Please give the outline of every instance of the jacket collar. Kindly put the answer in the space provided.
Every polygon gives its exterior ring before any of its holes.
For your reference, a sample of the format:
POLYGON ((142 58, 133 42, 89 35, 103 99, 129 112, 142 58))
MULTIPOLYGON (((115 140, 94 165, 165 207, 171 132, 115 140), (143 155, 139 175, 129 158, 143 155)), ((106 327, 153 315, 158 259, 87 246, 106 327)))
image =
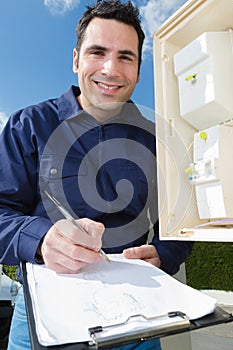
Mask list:
POLYGON ((80 105, 79 104, 77 98, 80 94, 81 93, 79 87, 73 85, 59 97, 57 102, 58 106, 59 119, 62 121, 67 119, 70 118, 78 116, 79 114, 84 112, 80 105))
MULTIPOLYGON (((98 123, 95 119, 82 109, 77 99, 81 92, 79 87, 72 85, 69 89, 62 94, 58 99, 58 103, 59 119, 62 121, 69 119, 74 118, 85 115, 85 118, 89 120, 92 124, 98 125, 98 123)), ((142 117, 140 112, 134 103, 130 99, 123 107, 119 115, 113 118, 106 122, 106 124, 110 123, 119 122, 137 124, 138 118, 141 122, 141 117, 142 117)))

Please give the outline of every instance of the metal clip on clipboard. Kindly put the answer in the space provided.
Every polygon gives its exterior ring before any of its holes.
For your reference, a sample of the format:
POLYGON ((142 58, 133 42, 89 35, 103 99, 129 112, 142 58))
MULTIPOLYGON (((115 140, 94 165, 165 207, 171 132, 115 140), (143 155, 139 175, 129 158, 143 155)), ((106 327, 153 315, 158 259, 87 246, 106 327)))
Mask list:
POLYGON ((165 334, 168 335, 178 331, 179 329, 183 331, 190 328, 190 323, 185 314, 179 311, 175 311, 165 314, 152 317, 147 317, 142 314, 138 314, 130 316, 123 322, 104 326, 98 326, 90 328, 88 330, 92 340, 89 341, 89 344, 92 348, 97 349, 108 346, 113 345, 115 346, 124 345, 134 342, 146 341, 147 340, 158 337, 165 334))

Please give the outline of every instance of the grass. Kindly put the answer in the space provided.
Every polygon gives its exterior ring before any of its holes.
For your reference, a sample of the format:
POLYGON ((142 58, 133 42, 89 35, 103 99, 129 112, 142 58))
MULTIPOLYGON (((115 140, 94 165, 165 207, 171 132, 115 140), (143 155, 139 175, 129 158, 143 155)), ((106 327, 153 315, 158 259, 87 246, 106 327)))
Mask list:
POLYGON ((13 280, 17 280, 16 271, 17 273, 17 266, 9 266, 3 265, 3 269, 6 274, 13 280))
POLYGON ((233 291, 233 243, 200 242, 195 242, 194 248, 186 264, 187 284, 197 289, 212 289, 229 291, 233 291))

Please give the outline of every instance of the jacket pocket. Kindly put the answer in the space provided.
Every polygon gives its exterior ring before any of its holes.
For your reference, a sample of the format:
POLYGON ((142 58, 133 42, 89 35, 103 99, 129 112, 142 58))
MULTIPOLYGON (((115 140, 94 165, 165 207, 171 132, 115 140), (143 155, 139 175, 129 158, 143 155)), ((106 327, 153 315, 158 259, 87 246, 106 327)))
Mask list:
MULTIPOLYGON (((84 166, 80 166, 82 161, 82 157, 74 157, 68 156, 64 157, 55 155, 47 155, 42 158, 40 165, 40 191, 46 191, 50 193, 62 203, 69 211, 73 211, 73 215, 76 214, 76 216, 82 217, 85 216, 85 203, 82 197, 79 186, 79 180, 82 176, 82 186, 86 186, 85 178, 87 175, 87 168, 84 166)), ((85 191, 85 187, 83 190, 85 191)))

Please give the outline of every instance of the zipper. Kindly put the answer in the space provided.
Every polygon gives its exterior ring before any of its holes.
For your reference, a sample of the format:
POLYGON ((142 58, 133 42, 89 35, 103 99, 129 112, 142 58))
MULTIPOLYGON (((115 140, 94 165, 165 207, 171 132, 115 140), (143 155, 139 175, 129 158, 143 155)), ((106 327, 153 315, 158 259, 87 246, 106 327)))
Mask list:
MULTIPOLYGON (((106 174, 105 168, 102 166, 104 166, 104 151, 105 147, 103 143, 104 143, 105 139, 105 125, 100 125, 99 128, 99 148, 98 146, 99 152, 99 161, 98 170, 102 167, 103 167, 102 170, 101 171, 103 175, 101 179, 102 193, 104 196, 104 198, 106 198, 105 194, 107 194, 107 189, 108 191, 107 184, 105 181, 106 179, 105 173, 106 174)), ((105 200, 106 204, 106 212, 109 212, 110 206, 110 202, 107 200, 105 200)))

